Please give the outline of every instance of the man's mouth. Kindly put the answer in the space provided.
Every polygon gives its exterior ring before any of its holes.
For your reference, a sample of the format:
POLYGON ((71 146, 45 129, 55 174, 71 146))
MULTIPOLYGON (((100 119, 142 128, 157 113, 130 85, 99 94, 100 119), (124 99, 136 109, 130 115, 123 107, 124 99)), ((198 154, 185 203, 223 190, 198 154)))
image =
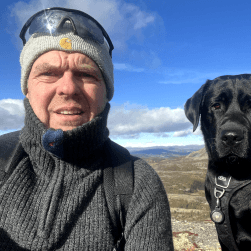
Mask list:
POLYGON ((73 113, 71 112, 60 112, 62 113, 58 113, 56 114, 63 115, 67 115, 74 116, 83 114, 84 112, 73 113))
POLYGON ((59 120, 66 121, 79 121, 83 119, 84 113, 85 112, 80 112, 82 113, 70 114, 72 113, 65 114, 67 113, 56 113, 58 117, 59 120))
POLYGON ((83 112, 75 114, 68 114, 62 113, 58 113, 56 114, 62 115, 75 116, 83 114, 83 112))

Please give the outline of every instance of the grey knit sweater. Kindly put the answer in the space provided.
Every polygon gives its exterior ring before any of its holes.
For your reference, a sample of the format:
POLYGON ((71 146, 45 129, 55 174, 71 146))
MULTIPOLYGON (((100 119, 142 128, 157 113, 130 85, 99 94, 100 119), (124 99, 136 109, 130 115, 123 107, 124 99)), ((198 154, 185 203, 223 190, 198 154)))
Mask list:
MULTIPOLYGON (((104 194, 102 169, 104 164, 100 150, 110 134, 107 128, 107 118, 110 108, 109 102, 104 111, 91 121, 70 131, 53 130, 46 129, 42 122, 38 119, 30 105, 29 100, 25 97, 24 104, 26 113, 25 120, 25 126, 21 129, 20 140, 21 144, 28 156, 21 160, 10 177, 0 189, 0 250, 39 250, 43 251, 62 250, 66 251, 77 250, 95 251, 112 250, 114 240, 112 234, 110 218, 104 194)), ((134 157, 135 179, 134 192, 128 209, 125 229, 126 251, 141 250, 162 251, 173 250, 170 211, 166 192, 157 174, 147 163, 140 159, 134 157)))

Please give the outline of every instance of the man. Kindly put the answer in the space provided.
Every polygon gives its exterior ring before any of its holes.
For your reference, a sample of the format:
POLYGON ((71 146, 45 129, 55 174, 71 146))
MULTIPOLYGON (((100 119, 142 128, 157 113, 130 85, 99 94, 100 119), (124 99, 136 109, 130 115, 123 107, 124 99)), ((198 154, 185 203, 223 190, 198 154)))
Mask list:
MULTIPOLYGON (((114 241, 111 222, 103 187, 103 170, 104 166, 103 149, 104 144, 108 139, 107 119, 114 90, 113 75, 113 66, 111 56, 112 44, 106 32, 91 18, 79 11, 60 8, 51 8, 38 13, 29 19, 22 30, 20 36, 23 40, 25 45, 21 53, 20 61, 22 69, 21 76, 21 89, 25 96, 24 100, 25 112, 25 124, 20 133, 19 141, 28 156, 18 161, 12 174, 0 189, 0 250, 113 250, 114 241), (27 43, 24 38, 26 32, 28 28, 31 35, 27 43), (110 49, 104 39, 104 35, 108 41, 110 49)), ((127 213, 124 235, 125 239, 125 245, 124 250, 130 251, 135 250, 173 250, 170 213, 168 201, 163 185, 155 171, 144 161, 136 157, 132 157, 134 165, 134 190, 127 213)))

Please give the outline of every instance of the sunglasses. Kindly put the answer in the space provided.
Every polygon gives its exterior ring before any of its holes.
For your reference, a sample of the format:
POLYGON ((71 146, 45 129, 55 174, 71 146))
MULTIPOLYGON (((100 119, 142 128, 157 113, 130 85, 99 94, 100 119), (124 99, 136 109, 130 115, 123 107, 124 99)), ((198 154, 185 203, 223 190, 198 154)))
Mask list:
POLYGON ((101 25, 93 18, 87 14, 83 12, 78 10, 62 8, 58 7, 53 8, 49 8, 38 12, 28 19, 28 20, 23 27, 19 35, 22 40, 24 46, 26 43, 26 38, 36 33, 43 33, 53 35, 58 35, 73 31, 75 36, 77 35, 83 38, 90 38, 96 41, 101 44, 104 44, 106 38, 106 42, 109 46, 109 53, 112 58, 112 51, 114 47, 110 38, 107 33, 101 25), (29 34, 26 33, 29 28, 29 34))

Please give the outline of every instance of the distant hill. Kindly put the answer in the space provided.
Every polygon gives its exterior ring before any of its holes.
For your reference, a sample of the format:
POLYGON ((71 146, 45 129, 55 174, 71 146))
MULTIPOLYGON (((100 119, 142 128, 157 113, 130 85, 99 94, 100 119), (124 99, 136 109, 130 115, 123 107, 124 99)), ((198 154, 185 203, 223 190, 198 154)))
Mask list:
POLYGON ((208 159, 208 155, 205 148, 203 148, 199 150, 191 153, 184 158, 186 158, 198 160, 206 160, 208 159))
POLYGON ((172 146, 168 147, 159 146, 147 148, 133 148, 127 147, 128 151, 133 155, 138 157, 142 157, 146 158, 147 157, 154 157, 167 158, 172 157, 185 156, 195 152, 195 151, 202 150, 200 149, 204 147, 204 145, 189 145, 185 146, 172 146))

